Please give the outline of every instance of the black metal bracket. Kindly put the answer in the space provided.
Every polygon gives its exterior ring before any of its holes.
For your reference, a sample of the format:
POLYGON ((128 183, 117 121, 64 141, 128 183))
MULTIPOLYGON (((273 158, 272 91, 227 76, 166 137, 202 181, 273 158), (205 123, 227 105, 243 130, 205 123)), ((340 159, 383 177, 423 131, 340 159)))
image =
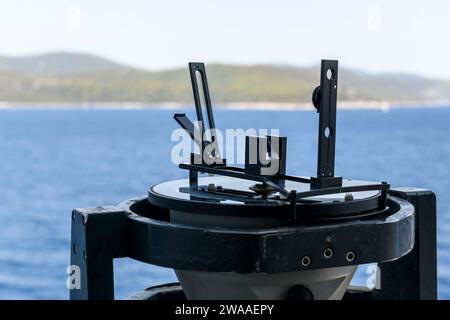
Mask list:
POLYGON ((329 187, 342 185, 342 177, 334 177, 335 153, 336 121, 337 99, 338 69, 338 61, 334 60, 321 60, 321 67, 320 86, 315 89, 313 93, 313 103, 319 113, 318 151, 317 176, 311 178, 312 186, 318 188, 329 187))
POLYGON ((271 136, 246 136, 245 147, 245 173, 251 175, 257 175, 272 176, 276 177, 285 175, 286 171, 286 161, 287 141, 287 137, 271 136))
POLYGON ((380 288, 372 290, 354 290, 348 291, 343 299, 352 300, 435 300, 438 298, 437 293, 437 238, 436 215, 436 198, 434 193, 429 190, 414 188, 396 188, 389 191, 389 195, 404 199, 413 205, 415 210, 415 220, 414 247, 411 252, 397 260, 379 263, 380 288))
MULTIPOLYGON (((216 167, 211 167, 199 165, 181 164, 178 166, 182 169, 219 175, 260 182, 274 188, 278 192, 286 197, 289 195, 289 191, 277 183, 278 179, 287 180, 303 183, 310 183, 311 180, 300 177, 284 175, 281 175, 276 179, 270 176, 252 175, 245 173, 244 169, 230 166, 216 167)), ((383 182, 384 183, 364 184, 353 186, 331 186, 326 188, 314 189, 296 193, 296 202, 304 198, 329 194, 354 192, 378 190, 382 191, 389 190, 390 184, 383 182)))
POLYGON ((407 200, 415 207, 415 245, 413 250, 407 255, 395 261, 380 263, 379 266, 381 274, 381 290, 374 292, 374 299, 405 300, 433 300, 437 299, 437 237, 436 214, 436 196, 432 191, 414 188, 399 188, 388 191, 390 195, 407 200))
POLYGON ((77 272, 72 276, 80 279, 75 279, 75 283, 79 282, 80 288, 75 287, 70 290, 70 300, 83 300, 114 299, 113 259, 128 256, 127 225, 127 213, 119 208, 111 206, 87 208, 73 210, 72 214, 71 237, 71 266, 76 268, 73 270, 79 270, 79 275, 77 272))
POLYGON ((216 129, 208 83, 204 63, 198 62, 189 62, 189 70, 191 81, 194 100, 196 109, 197 121, 199 122, 201 139, 203 143, 201 149, 202 163, 209 165, 214 165, 218 164, 223 165, 223 160, 220 155, 215 131, 216 129), (202 103, 202 96, 206 112, 207 122, 204 121, 202 103), (197 79, 197 75, 200 75, 202 91, 200 93, 199 84, 197 79), (206 139, 205 134, 208 130, 210 134, 210 141, 206 139))
POLYGON ((176 113, 175 115, 174 113, 174 118, 179 125, 188 133, 191 138, 198 146, 200 150, 202 150, 204 142, 203 141, 201 133, 184 113, 176 113))
MULTIPOLYGON (((193 154, 191 157, 191 164, 200 164, 209 166, 224 165, 227 161, 220 156, 218 143, 216 137, 216 130, 208 84, 205 67, 204 63, 198 62, 189 62, 189 70, 198 123, 199 127, 198 130, 195 126, 184 113, 178 113, 173 116, 177 122, 189 135, 199 148, 201 154, 193 154), (202 107, 203 102, 206 110, 207 122, 204 119, 202 107), (210 140, 205 137, 206 131, 210 133, 210 140), (200 84, 196 77, 200 74, 200 84), (199 85, 201 84, 202 89, 200 93, 199 85)), ((190 175, 193 181, 197 180, 194 176, 198 173, 196 172, 191 172, 190 175)))
POLYGON ((203 116, 201 93, 203 95, 207 116, 210 131, 215 129, 215 124, 212 110, 212 106, 211 101, 204 63, 198 62, 189 62, 189 69, 192 87, 194 100, 196 109, 197 120, 203 124, 200 130, 203 137, 205 130, 205 124, 203 116), (199 73, 201 77, 201 83, 203 88, 202 93, 199 92, 199 84, 197 80, 197 73, 199 73))

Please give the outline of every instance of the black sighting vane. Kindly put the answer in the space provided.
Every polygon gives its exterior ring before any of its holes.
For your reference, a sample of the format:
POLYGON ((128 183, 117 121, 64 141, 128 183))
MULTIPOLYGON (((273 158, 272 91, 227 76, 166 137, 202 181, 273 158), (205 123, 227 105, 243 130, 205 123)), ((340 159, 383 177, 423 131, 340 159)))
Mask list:
POLYGON ((334 60, 321 60, 321 67, 320 86, 315 89, 313 93, 313 103, 319 114, 318 150, 317 177, 311 177, 312 187, 329 187, 342 185, 342 177, 334 177, 335 153, 336 125, 337 95, 338 75, 338 61, 334 60))

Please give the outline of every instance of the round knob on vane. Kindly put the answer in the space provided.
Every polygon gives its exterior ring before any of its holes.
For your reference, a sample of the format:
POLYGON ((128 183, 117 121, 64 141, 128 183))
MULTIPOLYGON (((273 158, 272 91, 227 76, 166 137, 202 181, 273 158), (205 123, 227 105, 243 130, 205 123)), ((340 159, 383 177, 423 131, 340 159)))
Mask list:
POLYGON ((320 110, 320 86, 318 86, 313 90, 312 97, 312 102, 318 113, 320 110))

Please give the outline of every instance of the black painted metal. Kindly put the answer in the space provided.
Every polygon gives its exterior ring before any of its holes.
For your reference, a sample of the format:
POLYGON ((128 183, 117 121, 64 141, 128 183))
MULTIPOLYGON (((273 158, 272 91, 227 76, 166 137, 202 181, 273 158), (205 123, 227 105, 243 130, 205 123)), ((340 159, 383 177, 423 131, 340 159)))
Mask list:
MULTIPOLYGON (((191 156, 191 163, 208 166, 224 165, 226 164, 226 160, 222 158, 219 152, 219 146, 216 137, 216 130, 208 84, 205 67, 203 63, 197 62, 191 62, 189 65, 189 69, 195 105, 198 124, 198 128, 194 125, 184 113, 178 113, 174 115, 174 118, 177 122, 189 135, 194 142, 199 146, 200 154, 195 154, 191 156), (207 124, 204 120, 202 106, 202 96, 207 116, 207 124), (197 79, 197 74, 199 74, 202 88, 202 93, 199 89, 199 83, 197 79), (210 139, 205 135, 208 131, 210 139)), ((191 180, 195 182, 197 173, 195 171, 190 174, 191 180)))
POLYGON ((82 278, 81 289, 71 289, 71 299, 114 299, 112 259, 120 257, 129 257, 143 262, 180 269, 184 269, 215 272, 236 272, 240 273, 259 272, 271 273, 296 271, 304 269, 314 269, 348 265, 345 255, 350 250, 355 252, 356 258, 350 264, 360 264, 372 262, 393 260, 406 254, 413 248, 414 218, 414 209, 407 201, 392 197, 388 200, 391 211, 387 216, 323 225, 295 226, 256 230, 245 230, 221 228, 199 228, 169 223, 169 211, 152 205, 144 198, 128 201, 116 207, 100 207, 74 210, 72 225, 72 245, 77 250, 72 250, 71 263, 80 266, 82 278), (333 258, 328 260, 321 257, 325 247, 332 247, 334 251, 333 258), (305 254, 311 257, 311 265, 304 267, 298 262, 305 254))
POLYGON ((72 245, 71 264, 81 268, 81 289, 71 289, 70 299, 114 299, 112 259, 127 256, 144 262, 179 268, 196 268, 200 270, 246 272, 276 272, 301 269, 297 259, 304 253, 320 256, 324 245, 336 247, 333 262, 315 258, 309 268, 324 268, 334 265, 346 265, 341 256, 350 248, 355 248, 356 259, 353 263, 379 262, 381 271, 381 288, 373 291, 349 290, 345 299, 437 299, 436 258, 436 227, 435 196, 431 191, 415 189, 396 189, 389 192, 398 198, 389 196, 389 207, 397 208, 398 212, 384 217, 325 226, 321 225, 314 230, 309 227, 290 227, 246 232, 234 230, 200 229, 169 223, 169 211, 151 205, 144 198, 127 201, 116 207, 100 207, 74 210, 72 217, 72 245), (285 246, 291 241, 297 245, 285 246), (220 232, 229 234, 225 238, 220 232), (413 204, 416 211, 413 215, 413 204))
POLYGON ((201 94, 203 95, 207 114, 209 129, 215 129, 215 124, 213 115, 212 111, 212 107, 208 84, 207 80, 205 67, 204 63, 196 62, 190 62, 189 65, 189 69, 191 80, 192 87, 196 110, 197 116, 197 120, 202 123, 201 133, 203 138, 205 132, 206 124, 204 121, 202 109, 202 103, 201 94), (199 92, 199 88, 196 73, 198 72, 201 76, 201 80, 203 91, 202 93, 199 92))
POLYGON ((176 113, 175 115, 174 113, 174 118, 177 122, 189 135, 194 142, 199 146, 200 150, 202 150, 202 144, 203 146, 202 138, 201 134, 192 122, 186 116, 184 113, 176 113))
POLYGON ((348 290, 343 299, 356 300, 437 300, 437 256, 436 237, 437 233, 436 224, 436 199, 435 195, 432 191, 415 188, 398 188, 388 192, 392 195, 406 200, 414 206, 415 210, 415 217, 414 248, 410 253, 400 258, 393 261, 379 263, 379 268, 381 284, 381 288, 372 291, 364 290, 348 290))
POLYGON ((319 140, 317 177, 334 177, 335 146, 336 126, 337 92, 338 66, 338 61, 334 60, 321 60, 321 67, 320 88, 319 127, 318 142, 319 140))
MULTIPOLYGON (((205 180, 197 180, 197 187, 192 188, 192 182, 188 185, 187 181, 180 180, 172 185, 170 194, 158 189, 159 185, 154 186, 149 189, 148 198, 152 204, 167 209, 213 216, 244 217, 272 217, 286 220, 286 223, 299 224, 317 222, 354 219, 383 213, 386 208, 385 190, 360 199, 354 199, 350 201, 323 198, 319 200, 304 199, 325 194, 378 190, 380 188, 388 188, 388 185, 367 184, 363 185, 348 185, 333 189, 307 189, 301 192, 289 192, 287 198, 281 198, 277 195, 262 197, 252 192, 226 188, 224 186, 210 191, 205 180)), ((223 178, 219 180, 210 177, 211 181, 226 182, 226 180, 232 181, 232 178, 223 178)))
POLYGON ((375 291, 374 298, 379 299, 386 299, 433 300, 437 299, 437 249, 436 237, 437 233, 436 226, 436 198, 434 193, 428 190, 412 188, 403 188, 392 190, 390 194, 408 201, 415 207, 415 245, 411 253, 395 261, 381 263, 379 264, 381 275, 381 290, 375 291))
MULTIPOLYGON (((231 167, 208 167, 200 165, 181 164, 178 166, 182 169, 194 170, 200 172, 208 173, 248 180, 256 181, 268 184, 274 188, 283 195, 287 195, 290 193, 285 189, 276 184, 276 180, 271 177, 265 176, 245 174, 231 167)), ((388 190, 391 186, 386 183, 376 183, 369 185, 363 185, 348 187, 333 186, 322 189, 316 189, 305 192, 298 193, 296 199, 299 200, 306 197, 338 193, 353 192, 375 190, 388 190)), ((300 177, 295 177, 283 175, 280 175, 279 179, 297 181, 299 182, 304 179, 300 177)))
MULTIPOLYGON (((247 136, 245 144, 245 174, 261 176, 270 176, 279 177, 285 175, 286 171, 286 161, 287 141, 287 137, 265 136, 247 136), (272 172, 268 173, 266 169, 271 167, 276 169, 272 172), (265 159, 265 155, 263 153, 268 153, 268 159, 265 159)), ((279 185, 282 185, 282 182, 278 182, 279 185)))
POLYGON ((80 276, 81 289, 74 289, 70 290, 70 299, 75 300, 87 299, 91 300, 106 299, 114 299, 113 258, 125 257, 128 255, 127 236, 128 232, 127 227, 127 213, 123 210, 116 207, 109 206, 105 207, 100 207, 79 209, 75 209, 72 213, 71 248, 71 265, 80 267, 80 274, 74 274, 74 276, 80 276))
MULTIPOLYGON (((284 198, 276 198, 278 202, 286 202, 287 215, 283 207, 275 213, 279 216, 285 216, 292 222, 310 220, 319 220, 340 218, 357 217, 367 215, 372 215, 377 212, 382 212, 386 207, 386 192, 391 187, 387 182, 355 185, 349 186, 345 185, 317 188, 311 185, 311 189, 304 191, 295 191, 295 195, 289 192, 284 186, 280 185, 279 181, 293 181, 301 183, 309 180, 299 177, 280 175, 276 177, 257 175, 252 175, 242 172, 241 168, 227 167, 210 167, 198 165, 180 164, 180 168, 187 169, 191 172, 202 172, 264 183, 280 193, 284 198), (314 204, 301 202, 303 199, 315 196, 357 192, 365 191, 382 191, 375 197, 362 200, 343 203, 339 202, 314 204)), ((241 208, 235 205, 230 205, 226 203, 202 202, 194 201, 194 199, 181 200, 154 193, 151 188, 148 195, 151 202, 167 208, 191 212, 211 214, 222 214, 232 212, 237 215, 248 216, 264 216, 271 215, 273 203, 268 202, 272 197, 255 199, 251 194, 226 194, 224 190, 212 192, 198 188, 198 179, 196 185, 190 182, 190 188, 182 189, 197 199, 206 198, 220 200, 226 199, 244 202, 247 206, 241 208)))
POLYGON ((146 207, 141 201, 127 203, 121 207, 141 215, 130 215, 128 219, 130 256, 144 262, 181 269, 198 270, 216 272, 237 272, 241 273, 256 272, 285 272, 302 270, 299 261, 303 255, 310 255, 313 261, 309 267, 315 269, 346 265, 345 254, 350 250, 354 250, 357 258, 351 264, 357 264, 395 259, 409 251, 412 247, 413 207, 405 201, 393 198, 389 201, 393 211, 389 216, 333 224, 290 227, 256 230, 245 230, 222 228, 198 228, 185 225, 179 225, 151 218, 154 211, 165 211, 150 204, 146 207), (324 246, 332 246, 335 252, 334 259, 326 260, 321 258, 324 246), (135 204, 142 207, 136 211, 135 204), (399 234, 399 229, 405 232, 399 234), (146 214, 149 218, 141 217, 146 214))
MULTIPOLYGON (((208 84, 205 67, 204 63, 196 62, 191 62, 189 65, 189 69, 193 93, 197 117, 199 124, 202 144, 200 149, 201 151, 202 160, 201 164, 209 165, 214 164, 224 164, 219 153, 218 154, 219 149, 215 130, 216 130, 211 101, 208 84), (202 101, 201 97, 203 97, 203 101, 205 105, 205 109, 207 114, 207 126, 203 116, 202 105, 202 101), (197 74, 201 76, 202 92, 199 91, 199 84, 197 80, 197 74), (210 136, 210 140, 206 139, 205 132, 209 132, 210 136)), ((190 124, 188 126, 190 129, 190 124)), ((179 122, 183 126, 183 124, 179 122)))
POLYGON ((288 291, 285 299, 289 301, 308 300, 314 300, 314 297, 311 291, 306 287, 302 285, 296 285, 292 287, 288 290, 288 291))
MULTIPOLYGON (((199 172, 208 173, 231 177, 238 178, 246 180, 250 180, 264 183, 272 187, 282 195, 287 195, 288 191, 278 184, 276 179, 272 177, 268 176, 254 175, 246 174, 240 170, 236 170, 231 167, 213 167, 200 165, 184 164, 180 164, 179 167, 183 169, 193 170, 199 172)), ((282 177, 283 179, 286 177, 282 177)))
POLYGON ((338 61, 334 60, 321 60, 321 67, 320 86, 313 91, 313 103, 319 113, 318 148, 317 177, 311 177, 311 184, 316 188, 325 188, 334 186, 338 186, 342 184, 342 177, 334 177, 335 155, 336 127, 337 95, 338 75, 338 61))

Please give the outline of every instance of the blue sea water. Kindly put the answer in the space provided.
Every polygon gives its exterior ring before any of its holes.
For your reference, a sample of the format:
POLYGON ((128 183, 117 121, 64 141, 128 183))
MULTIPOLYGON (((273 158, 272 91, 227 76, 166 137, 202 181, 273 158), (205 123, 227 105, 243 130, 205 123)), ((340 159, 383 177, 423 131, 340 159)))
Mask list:
MULTIPOLYGON (((179 169, 170 161, 170 152, 174 142, 170 141, 171 131, 177 127, 172 117, 173 111, 161 110, 0 110, 0 299, 68 299, 66 282, 70 251, 70 213, 73 208, 118 203, 125 199, 144 194, 150 185, 164 180, 184 177, 187 173, 179 169)), ((411 109, 373 110, 338 110, 336 174, 356 179, 387 180, 394 186, 413 186, 432 189, 438 196, 438 250, 439 298, 450 299, 450 181, 449 177, 450 157, 450 108, 411 109)), ((316 159, 317 113, 301 111, 235 111, 217 110, 215 115, 218 128, 280 128, 280 134, 288 137, 288 173, 298 175, 314 175, 316 159)), ((122 298, 148 286, 176 280, 172 270, 148 265, 128 259, 117 259, 115 265, 116 297, 122 298)))

